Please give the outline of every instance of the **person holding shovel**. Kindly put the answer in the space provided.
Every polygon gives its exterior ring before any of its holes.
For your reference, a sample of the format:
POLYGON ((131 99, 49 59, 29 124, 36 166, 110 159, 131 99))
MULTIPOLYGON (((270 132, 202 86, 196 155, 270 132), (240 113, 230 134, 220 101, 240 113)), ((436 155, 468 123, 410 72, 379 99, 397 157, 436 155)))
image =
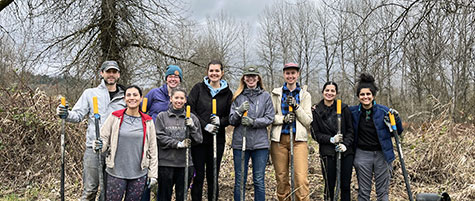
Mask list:
POLYGON ((395 159, 391 137, 392 137, 388 126, 389 121, 384 120, 388 117, 388 111, 396 116, 396 121, 397 131, 401 134, 403 130, 397 111, 380 104, 376 104, 375 97, 378 90, 373 76, 365 73, 362 73, 357 84, 356 96, 358 97, 360 104, 355 106, 350 107, 353 120, 353 126, 355 135, 354 139, 355 152, 354 165, 356 172, 358 183, 358 201, 369 201, 374 177, 375 181, 376 193, 378 201, 389 201, 389 187, 392 170, 392 163, 395 159))
POLYGON ((203 137, 203 143, 196 146, 191 147, 193 163, 195 168, 196 174, 191 191, 193 201, 202 201, 204 177, 206 176, 208 188, 207 189, 207 196, 209 201, 214 199, 218 201, 219 193, 219 186, 217 182, 219 175, 220 166, 224 151, 225 143, 225 129, 229 124, 229 116, 231 104, 231 100, 233 95, 231 90, 229 89, 228 84, 223 78, 224 74, 224 66, 220 61, 214 60, 208 64, 206 74, 202 82, 195 84, 189 94, 188 102, 191 107, 191 112, 197 116, 200 121, 203 137), (213 109, 212 104, 214 98, 216 101, 216 114, 213 114, 213 109), (217 143, 213 144, 215 136, 217 143), (216 153, 213 152, 216 147, 216 153), (215 165, 217 169, 213 169, 215 165), (216 164, 213 164, 216 159, 216 164))
POLYGON ((142 101, 142 90, 137 86, 133 85, 126 88, 125 93, 125 101, 127 108, 113 112, 104 123, 101 129, 99 140, 93 141, 94 149, 106 153, 106 173, 107 186, 106 197, 108 201, 121 201, 125 197, 124 201, 133 201, 140 200, 144 191, 146 185, 151 186, 157 183, 157 143, 154 123, 151 117, 143 113, 139 110, 139 106, 142 101))
POLYGON ((283 72, 285 82, 282 87, 274 88, 271 95, 275 113, 275 117, 271 129, 271 156, 273 161, 277 183, 277 197, 279 201, 290 200, 293 195, 298 200, 309 200, 309 182, 307 177, 308 173, 308 152, 307 139, 310 132, 310 128, 312 120, 311 103, 311 95, 307 90, 307 86, 300 86, 298 79, 300 75, 300 67, 294 63, 288 63, 284 65, 283 72), (291 178, 295 176, 295 181, 290 180, 289 185, 289 170, 291 173, 291 178), (293 174, 290 166, 295 168, 293 174), (292 189, 293 182, 296 185, 292 189), (294 150, 295 156, 291 155, 294 150), (293 138, 292 144, 289 140, 293 138))
MULTIPOLYGON (((120 77, 120 71, 118 63, 115 61, 104 61, 101 66, 101 70, 100 74, 102 79, 100 85, 95 88, 86 89, 82 94, 72 109, 73 110, 68 110, 68 106, 59 105, 57 108, 57 115, 69 122, 79 123, 86 117, 88 118, 88 122, 85 145, 86 147, 83 158, 83 191, 80 200, 83 201, 91 201, 96 200, 96 195, 98 191, 99 183, 99 170, 99 156, 93 151, 93 143, 96 139, 96 133, 93 106, 93 97, 96 96, 98 101, 98 111, 101 118, 100 123, 101 124, 105 121, 112 112, 122 109, 126 107, 124 100, 124 87, 117 83, 120 77)), ((102 197, 99 199, 103 200, 106 198, 102 197)))
MULTIPOLYGON (((177 201, 184 201, 185 181, 186 158, 191 156, 191 154, 187 156, 186 148, 188 148, 193 145, 200 144, 203 140, 200 127, 200 123, 197 117, 192 113, 188 119, 186 116, 185 105, 187 101, 186 96, 186 91, 179 87, 172 89, 170 99, 171 105, 167 111, 159 113, 156 120, 155 125, 157 129, 157 137, 159 148, 158 166, 159 182, 158 196, 159 200, 171 200, 174 186, 175 191, 175 197, 177 201), (190 138, 186 138, 188 129, 190 138)), ((193 172, 193 163, 189 163, 188 172, 193 172)), ((188 183, 190 183, 192 174, 188 174, 188 183)))
POLYGON ((319 148, 320 158, 322 162, 322 173, 325 182, 324 199, 334 201, 334 196, 337 172, 337 152, 342 153, 340 170, 341 180, 341 201, 347 201, 351 200, 350 188, 354 154, 353 145, 353 123, 350 111, 346 104, 341 104, 341 134, 338 134, 337 119, 337 103, 336 99, 338 92, 338 86, 334 81, 329 81, 324 84, 322 92, 323 98, 316 106, 312 113, 313 114, 312 131, 312 136, 319 144, 319 148))
POLYGON ((262 79, 256 67, 251 66, 244 69, 244 72, 240 80, 239 86, 234 95, 229 120, 231 125, 235 126, 232 141, 235 177, 234 194, 234 200, 237 201, 245 200, 245 186, 247 178, 248 163, 250 158, 252 159, 252 168, 254 188, 254 201, 265 201, 265 168, 267 163, 269 150, 269 141, 267 131, 267 126, 273 122, 275 114, 270 94, 265 91, 262 79), (245 140, 245 145, 243 150, 243 143, 245 140), (244 178, 242 182, 240 178, 244 178), (243 197, 241 200, 241 194, 243 197))

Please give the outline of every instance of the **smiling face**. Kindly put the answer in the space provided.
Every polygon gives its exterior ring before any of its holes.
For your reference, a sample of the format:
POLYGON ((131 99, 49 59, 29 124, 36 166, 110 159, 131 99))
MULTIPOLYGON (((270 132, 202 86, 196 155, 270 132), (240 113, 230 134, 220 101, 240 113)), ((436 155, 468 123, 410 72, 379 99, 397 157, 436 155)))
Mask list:
POLYGON ((290 85, 296 84, 297 81, 300 74, 298 70, 294 68, 288 68, 290 69, 285 69, 283 73, 284 75, 284 79, 287 84, 290 85))
POLYGON ((362 88, 359 93, 358 96, 359 100, 363 107, 363 108, 367 109, 371 108, 373 103, 374 97, 370 89, 368 88, 362 88))
POLYGON ((180 91, 175 91, 170 98, 170 102, 171 102, 174 109, 179 109, 183 108, 186 103, 186 97, 184 92, 180 91))
POLYGON ((180 83, 180 79, 179 75, 168 75, 166 79, 167 86, 171 87, 169 88, 174 88, 178 86, 180 83))
POLYGON ((247 88, 256 88, 257 85, 259 81, 259 77, 256 75, 245 75, 244 78, 244 83, 246 84, 247 88))
POLYGON ((101 71, 100 73, 104 80, 107 86, 108 85, 113 85, 117 83, 117 81, 120 77, 120 72, 115 69, 114 69, 111 68, 106 71, 101 71))
POLYGON ((337 94, 336 87, 337 86, 333 85, 329 84, 330 85, 327 85, 323 91, 323 96, 324 100, 330 102, 334 101, 334 98, 335 100, 337 94))
POLYGON ((142 101, 142 98, 138 90, 139 89, 134 88, 130 88, 126 90, 125 95, 125 100, 126 104, 129 109, 137 109, 142 101))
POLYGON ((223 76, 224 74, 224 73, 221 68, 221 65, 217 64, 212 64, 208 66, 207 75, 211 82, 219 82, 223 76))

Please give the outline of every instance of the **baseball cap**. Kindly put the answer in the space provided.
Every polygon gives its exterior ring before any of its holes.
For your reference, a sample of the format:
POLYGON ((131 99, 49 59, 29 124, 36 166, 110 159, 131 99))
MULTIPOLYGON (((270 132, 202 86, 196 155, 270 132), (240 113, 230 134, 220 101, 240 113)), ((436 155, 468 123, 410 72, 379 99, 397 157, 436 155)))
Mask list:
POLYGON ((245 67, 244 70, 243 75, 259 75, 260 77, 260 74, 257 67, 255 66, 247 66, 249 67, 245 67))
POLYGON ((299 68, 298 64, 290 62, 290 63, 285 64, 283 70, 288 69, 294 68, 295 69, 298 71, 300 70, 300 66, 299 68))
POLYGON ((111 61, 104 61, 101 66, 101 71, 104 72, 110 69, 115 69, 120 72, 120 70, 117 62, 115 61, 109 60, 111 61))

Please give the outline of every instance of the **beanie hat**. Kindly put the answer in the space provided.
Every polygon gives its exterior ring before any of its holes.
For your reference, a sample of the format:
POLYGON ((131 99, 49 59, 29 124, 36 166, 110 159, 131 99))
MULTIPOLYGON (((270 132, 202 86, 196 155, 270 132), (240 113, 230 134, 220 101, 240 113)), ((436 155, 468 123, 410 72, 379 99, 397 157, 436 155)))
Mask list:
POLYGON ((180 67, 175 65, 169 65, 169 67, 168 65, 166 69, 165 80, 166 80, 169 75, 176 75, 180 77, 180 82, 183 78, 182 75, 182 71, 180 67))

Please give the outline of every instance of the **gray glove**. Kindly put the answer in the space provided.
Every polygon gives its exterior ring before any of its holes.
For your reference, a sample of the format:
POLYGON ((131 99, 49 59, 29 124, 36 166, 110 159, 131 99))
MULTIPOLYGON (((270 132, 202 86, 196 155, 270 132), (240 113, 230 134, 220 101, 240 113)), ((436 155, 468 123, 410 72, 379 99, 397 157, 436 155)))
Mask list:
POLYGON ((343 142, 343 135, 341 134, 336 134, 336 135, 330 138, 330 142, 334 144, 337 144, 343 142))
POLYGON ((210 123, 206 125, 204 129, 206 129, 204 130, 212 134, 217 134, 219 127, 220 126, 218 126, 210 123))
POLYGON ((384 116, 384 122, 389 129, 390 132, 393 132, 393 129, 391 125, 390 120, 388 115, 384 116))
POLYGON ((99 152, 101 151, 103 147, 103 143, 101 139, 97 140, 94 140, 93 142, 93 146, 94 152, 99 152))
POLYGON ((66 119, 68 115, 68 104, 67 104, 64 106, 60 104, 56 109, 56 114, 62 119, 66 119))
POLYGON ((218 116, 216 115, 212 115, 210 118, 211 123, 217 126, 221 125, 220 124, 220 120, 218 116))
POLYGON ((250 106, 249 102, 247 101, 243 102, 237 109, 237 111, 241 117, 244 113, 244 112, 249 110, 250 106))
POLYGON ((155 178, 149 178, 147 182, 149 190, 151 188, 152 188, 153 185, 157 184, 157 179, 155 178))
POLYGON ((251 118, 247 116, 243 116, 245 117, 242 117, 241 122, 241 124, 245 126, 252 127, 254 123, 254 120, 251 118))
POLYGON ((185 125, 188 127, 194 127, 194 123, 192 118, 185 118, 185 125))
POLYGON ((185 139, 177 144, 177 148, 186 148, 190 147, 191 143, 191 139, 187 138, 188 139, 185 139))
POLYGON ((285 115, 284 119, 284 123, 288 124, 295 121, 295 113, 291 112, 293 113, 287 113, 289 114, 285 115))
POLYGON ((288 96, 286 100, 286 102, 289 106, 293 107, 294 110, 297 110, 298 109, 298 105, 296 99, 292 96, 288 96))
POLYGON ((391 109, 390 107, 389 112, 395 116, 395 118, 399 116, 399 115, 398 111, 392 108, 391 109))
POLYGON ((336 151, 341 153, 346 151, 347 149, 345 145, 343 144, 339 144, 335 147, 335 151, 336 151))

